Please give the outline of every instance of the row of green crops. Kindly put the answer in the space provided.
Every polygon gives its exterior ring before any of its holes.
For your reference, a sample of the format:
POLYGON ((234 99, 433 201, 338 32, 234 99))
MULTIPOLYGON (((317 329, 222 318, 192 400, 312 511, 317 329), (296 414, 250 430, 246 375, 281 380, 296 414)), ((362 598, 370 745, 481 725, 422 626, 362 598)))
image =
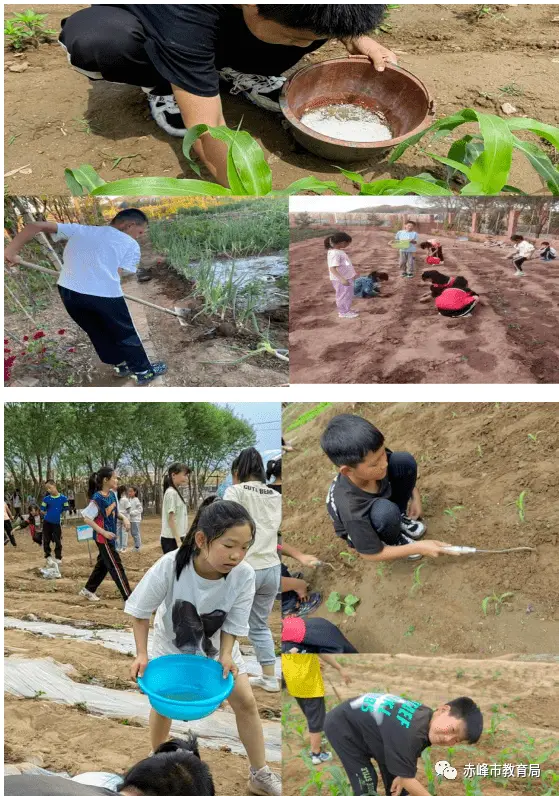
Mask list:
POLYGON ((253 206, 236 211, 234 205, 229 206, 229 212, 215 213, 209 211, 202 215, 178 215, 175 219, 154 221, 150 225, 150 236, 153 244, 158 251, 165 253, 173 264, 199 260, 205 257, 247 257, 258 256, 287 250, 289 246, 288 209, 287 200, 282 197, 271 200, 253 201, 253 206))
MULTIPOLYGON (((518 117, 504 119, 496 115, 483 113, 468 108, 437 121, 426 130, 408 139, 393 150, 389 160, 393 164, 411 147, 421 145, 421 153, 446 166, 445 179, 427 172, 401 179, 381 179, 368 182, 358 173, 340 169, 341 173, 355 186, 360 195, 454 195, 496 195, 502 193, 524 193, 508 183, 515 152, 523 155, 540 178, 544 187, 554 195, 559 195, 559 171, 555 165, 559 150, 559 128, 536 120, 518 117), (452 142, 446 157, 434 154, 425 146, 441 139, 447 140, 452 132, 467 124, 468 132, 452 142), (521 139, 515 134, 528 132, 536 136, 537 142, 521 139), (549 148, 554 160, 545 151, 544 146, 549 148)), ((257 141, 247 132, 223 127, 211 128, 206 125, 198 125, 189 130, 183 141, 183 152, 193 171, 200 176, 200 169, 191 155, 193 144, 205 133, 228 145, 227 168, 229 188, 203 180, 154 177, 124 179, 108 184, 88 165, 65 171, 66 182, 72 194, 78 196, 88 193, 96 195, 150 195, 183 196, 190 195, 241 196, 291 195, 307 191, 319 194, 328 192, 338 195, 347 195, 352 192, 341 189, 334 181, 324 181, 312 176, 304 177, 282 190, 273 191, 272 172, 257 141)))
POLYGON ((292 431, 304 425, 317 417, 333 404, 330 402, 322 402, 312 409, 305 412, 301 415, 288 426, 287 431, 288 432, 292 431))

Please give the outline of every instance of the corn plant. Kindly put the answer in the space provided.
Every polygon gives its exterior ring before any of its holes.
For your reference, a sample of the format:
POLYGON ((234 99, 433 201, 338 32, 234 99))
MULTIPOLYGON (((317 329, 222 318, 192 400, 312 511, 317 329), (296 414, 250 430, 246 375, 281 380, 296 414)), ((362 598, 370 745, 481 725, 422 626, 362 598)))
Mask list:
POLYGON ((28 8, 25 12, 14 13, 10 19, 4 21, 4 34, 11 49, 16 51, 20 51, 30 47, 37 48, 41 42, 45 42, 50 41, 52 37, 56 35, 56 31, 48 28, 43 24, 47 16, 46 14, 39 14, 28 8))
POLYGON ((421 757, 423 761, 425 774, 427 781, 427 788, 431 796, 436 796, 437 789, 436 786, 436 778, 433 764, 431 759, 430 750, 427 748, 422 752, 421 757))
POLYGON ((356 560, 356 556, 355 556, 350 553, 346 551, 343 551, 339 554, 341 559, 349 565, 350 565, 356 560))
POLYGON ((476 776, 471 778, 465 778, 464 781, 465 796, 483 796, 483 792, 481 788, 480 781, 480 777, 476 776))
POLYGON ((415 567, 413 574, 413 581, 412 586, 410 590, 410 595, 412 595, 423 585, 420 578, 420 572, 423 566, 425 566, 426 562, 424 562, 415 567))
POLYGON ((517 509, 519 520, 522 524, 525 520, 525 508, 524 503, 525 501, 526 491, 522 491, 517 499, 515 503, 517 509))
POLYGON ((352 796, 353 790, 349 783, 344 770, 338 766, 328 766, 325 770, 329 777, 329 778, 326 782, 326 787, 329 793, 333 796, 352 796))
MULTIPOLYGON (((427 172, 401 179, 380 179, 368 183, 361 174, 341 169, 341 173, 356 187, 359 195, 452 195, 458 192, 464 195, 496 195, 502 193, 524 193, 507 183, 515 150, 524 155, 552 194, 559 195, 559 171, 539 144, 520 139, 513 133, 526 130, 559 151, 559 128, 536 120, 517 117, 504 119, 496 115, 481 113, 469 107, 438 121, 394 148, 388 162, 394 163, 412 146, 431 134, 434 141, 446 136, 462 125, 476 123, 480 132, 467 134, 452 143, 445 158, 422 148, 422 153, 447 167, 446 179, 441 179, 427 172), (456 178, 465 183, 460 189, 455 186, 456 178)), ((107 184, 89 164, 65 171, 65 178, 72 195, 79 196, 89 193, 94 195, 163 196, 211 195, 216 196, 252 196, 291 195, 303 192, 350 195, 333 181, 326 181, 310 176, 298 180, 282 190, 273 190, 271 170, 258 143, 248 132, 199 124, 190 129, 183 141, 183 152, 192 170, 200 176, 200 169, 191 155, 192 147, 201 136, 207 134, 227 145, 227 174, 229 187, 203 180, 156 177, 128 178, 107 184)))
POLYGON ((465 507, 462 505, 457 505, 453 507, 445 509, 443 513, 448 516, 449 516, 454 520, 456 519, 457 515, 457 513, 463 509, 465 507))
POLYGON ((485 616, 487 616, 490 605, 494 606, 495 615, 500 615, 502 607, 506 599, 514 596, 514 592, 507 592, 500 595, 495 594, 485 597, 482 601, 482 609, 485 616))

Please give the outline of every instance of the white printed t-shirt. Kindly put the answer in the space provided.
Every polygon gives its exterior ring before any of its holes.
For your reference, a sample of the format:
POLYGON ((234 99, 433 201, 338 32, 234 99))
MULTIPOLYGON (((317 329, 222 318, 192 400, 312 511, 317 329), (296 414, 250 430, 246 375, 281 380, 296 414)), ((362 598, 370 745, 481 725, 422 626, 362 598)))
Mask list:
POLYGON ((330 249, 327 253, 327 260, 330 280, 334 282, 340 282, 340 277, 343 279, 353 279, 356 274, 355 270, 348 255, 343 250, 337 249, 330 249), (335 267, 338 269, 338 275, 331 269, 335 267))
POLYGON ((282 515, 282 497, 279 493, 260 481, 251 481, 229 486, 225 492, 223 498, 240 504, 246 509, 256 526, 255 540, 253 544, 248 550, 244 560, 249 563, 255 570, 259 570, 275 566, 280 564, 277 548, 282 515))
POLYGON ((111 226, 90 226, 59 223, 56 232, 68 239, 63 255, 63 266, 57 285, 82 294, 111 298, 121 297, 123 293, 120 280, 119 268, 135 274, 141 255, 138 242, 125 233, 111 226))
MULTIPOLYGON (((196 573, 192 561, 184 568, 178 581, 175 572, 175 561, 178 551, 172 551, 161 558, 147 571, 126 602, 124 609, 126 613, 139 619, 149 619, 155 610, 152 656, 157 657, 169 654, 193 654, 218 659, 221 631, 239 637, 248 635, 248 622, 255 591, 255 573, 250 565, 242 561, 224 577, 214 580, 202 578, 196 573)), ((234 643, 232 656, 241 673, 246 672, 238 643, 234 643)))
POLYGON ((174 535, 169 524, 169 514, 173 512, 175 525, 181 539, 186 536, 188 523, 187 508, 186 503, 182 500, 180 495, 174 487, 169 487, 165 492, 163 500, 162 513, 162 526, 161 537, 175 539, 174 535))
POLYGON ((528 241, 524 240, 515 245, 515 258, 529 258, 534 250, 534 246, 528 241))

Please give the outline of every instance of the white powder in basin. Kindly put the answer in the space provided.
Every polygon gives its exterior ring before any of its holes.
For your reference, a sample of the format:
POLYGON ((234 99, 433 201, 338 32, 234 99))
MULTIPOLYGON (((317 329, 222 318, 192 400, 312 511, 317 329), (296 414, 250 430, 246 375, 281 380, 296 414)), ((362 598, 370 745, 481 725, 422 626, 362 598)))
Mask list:
POLYGON ((377 142, 391 139, 393 135, 383 115, 354 104, 334 104, 325 106, 306 112, 301 118, 301 123, 317 133, 345 141, 362 143, 371 142, 377 142))

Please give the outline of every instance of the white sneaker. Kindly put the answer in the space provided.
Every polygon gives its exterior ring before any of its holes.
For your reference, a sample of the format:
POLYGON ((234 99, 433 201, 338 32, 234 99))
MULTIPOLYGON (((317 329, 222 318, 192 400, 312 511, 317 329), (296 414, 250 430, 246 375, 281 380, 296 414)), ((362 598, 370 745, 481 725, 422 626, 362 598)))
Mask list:
POLYGON ((79 593, 79 595, 84 597, 90 601, 95 602, 100 601, 100 598, 95 594, 91 592, 85 588, 82 588, 79 593))
POLYGON ((280 692, 280 687, 277 676, 271 677, 264 675, 259 676, 249 677, 249 682, 252 687, 262 688, 264 690, 270 692, 280 692))
POLYGON ((171 136, 183 138, 187 134, 179 107, 173 94, 161 96, 147 94, 151 114, 158 126, 171 136))
POLYGON ((416 541, 422 539, 426 532, 426 526, 421 520, 413 520, 404 513, 401 516, 400 526, 403 533, 408 537, 416 541))
POLYGON ((359 317, 359 314, 354 312, 350 312, 348 313, 339 313, 339 317, 342 318, 346 318, 353 319, 359 317))
POLYGON ((231 95, 242 94, 244 98, 262 109, 273 112, 280 113, 279 97, 286 78, 279 76, 267 76, 243 73, 227 67, 219 71, 220 79, 233 84, 230 90, 231 95))
POLYGON ((274 773, 267 765, 261 769, 257 771, 252 768, 250 770, 248 788, 249 792, 258 796, 281 796, 282 790, 281 780, 279 776, 274 773))

